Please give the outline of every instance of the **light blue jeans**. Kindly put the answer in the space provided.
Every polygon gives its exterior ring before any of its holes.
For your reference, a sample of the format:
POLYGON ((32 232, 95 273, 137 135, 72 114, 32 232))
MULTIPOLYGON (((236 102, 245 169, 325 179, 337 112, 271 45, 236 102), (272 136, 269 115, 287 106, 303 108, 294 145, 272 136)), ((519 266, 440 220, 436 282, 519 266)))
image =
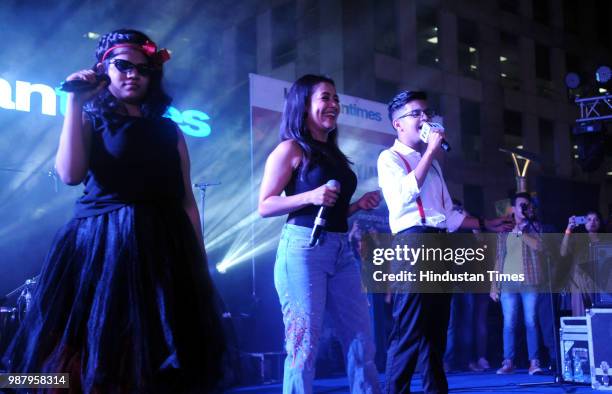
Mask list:
POLYGON ((504 359, 510 359, 515 361, 515 348, 519 302, 522 302, 528 352, 529 360, 538 359, 538 331, 536 315, 536 303, 538 298, 538 294, 534 292, 506 292, 502 290, 500 298, 501 302, 504 323, 503 328, 503 337, 504 359))
POLYGON ((343 349, 351 393, 380 393, 377 370, 374 361, 375 348, 371 337, 369 313, 365 294, 361 290, 360 274, 349 246, 347 234, 324 232, 315 246, 309 248, 310 228, 287 224, 283 228, 277 253, 274 274, 275 286, 279 296, 283 315, 287 356, 284 367, 283 393, 312 393, 312 384, 314 377, 316 358, 324 313, 328 312, 343 349))

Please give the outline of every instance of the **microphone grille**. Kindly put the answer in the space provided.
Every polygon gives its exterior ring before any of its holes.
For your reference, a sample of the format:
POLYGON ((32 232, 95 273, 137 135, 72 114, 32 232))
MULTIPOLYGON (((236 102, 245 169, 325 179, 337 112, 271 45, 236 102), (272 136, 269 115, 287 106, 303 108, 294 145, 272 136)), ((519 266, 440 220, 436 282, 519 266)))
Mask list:
POLYGON ((328 187, 338 189, 340 188, 340 182, 334 179, 330 179, 326 184, 328 187))

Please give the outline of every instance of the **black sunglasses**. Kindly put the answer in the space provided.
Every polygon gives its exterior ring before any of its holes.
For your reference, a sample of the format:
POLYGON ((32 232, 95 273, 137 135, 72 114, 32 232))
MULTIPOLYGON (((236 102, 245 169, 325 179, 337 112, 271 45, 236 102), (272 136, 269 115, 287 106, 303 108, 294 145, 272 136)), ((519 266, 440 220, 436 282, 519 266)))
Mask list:
POLYGON ((437 115, 436 111, 433 109, 427 109, 423 110, 419 109, 414 110, 402 115, 395 119, 396 120, 406 117, 421 118, 424 113, 429 119, 437 115))
POLYGON ((141 76, 147 76, 151 75, 155 68, 150 65, 145 63, 139 64, 135 64, 129 61, 121 59, 115 59, 110 63, 114 64, 118 71, 122 73, 127 73, 128 71, 136 69, 141 76))

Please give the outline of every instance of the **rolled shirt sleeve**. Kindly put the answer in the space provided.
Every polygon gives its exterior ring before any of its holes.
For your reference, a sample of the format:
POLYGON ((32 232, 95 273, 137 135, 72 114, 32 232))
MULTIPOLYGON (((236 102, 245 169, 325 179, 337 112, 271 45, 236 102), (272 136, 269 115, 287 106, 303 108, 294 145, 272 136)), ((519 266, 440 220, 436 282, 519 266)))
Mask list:
POLYGON ((408 172, 407 168, 400 157, 395 153, 389 150, 385 150, 380 155, 378 159, 377 165, 379 184, 386 202, 390 210, 400 210, 402 205, 415 201, 420 192, 415 175, 413 171, 408 172))
POLYGON ((445 181, 443 175, 442 170, 438 163, 435 162, 431 165, 435 165, 437 170, 438 170, 442 180, 443 195, 447 229, 450 232, 455 232, 460 228, 462 223, 466 216, 466 214, 462 212, 457 211, 453 209, 453 203, 451 198, 445 181))
POLYGON ((441 172, 440 166, 434 159, 421 186, 418 186, 414 170, 422 158, 420 153, 396 140, 393 147, 382 152, 379 156, 377 164, 379 184, 389 210, 389 224, 392 232, 397 233, 407 228, 423 225, 453 231, 458 230, 466 216, 452 210, 453 205, 441 172), (422 219, 417 198, 420 198, 425 218, 425 223, 422 219), (407 160, 410 165, 406 166, 403 159, 407 160))

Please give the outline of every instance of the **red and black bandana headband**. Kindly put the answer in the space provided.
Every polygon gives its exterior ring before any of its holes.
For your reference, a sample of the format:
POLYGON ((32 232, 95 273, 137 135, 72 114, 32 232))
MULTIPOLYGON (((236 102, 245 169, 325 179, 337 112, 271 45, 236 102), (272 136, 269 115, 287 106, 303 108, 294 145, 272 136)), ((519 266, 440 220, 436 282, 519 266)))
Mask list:
POLYGON ((170 59, 170 54, 168 50, 164 48, 159 50, 157 49, 157 45, 153 42, 147 40, 144 44, 140 45, 135 44, 131 43, 122 43, 114 45, 105 51, 101 58, 100 62, 104 61, 110 54, 113 50, 118 48, 125 47, 133 48, 142 52, 150 59, 152 63, 160 66, 164 63, 170 59))

